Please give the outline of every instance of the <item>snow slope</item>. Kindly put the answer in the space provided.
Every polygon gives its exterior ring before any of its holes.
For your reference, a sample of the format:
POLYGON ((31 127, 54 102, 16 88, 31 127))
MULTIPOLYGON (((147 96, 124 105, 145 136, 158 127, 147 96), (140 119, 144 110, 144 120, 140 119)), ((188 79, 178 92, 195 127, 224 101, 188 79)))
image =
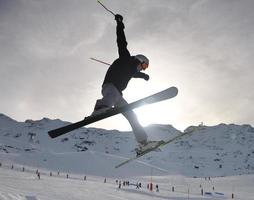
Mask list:
MULTIPOLYGON (((111 177, 145 176, 150 174, 153 168, 153 175, 160 175, 179 174, 192 177, 223 176, 228 176, 246 174, 253 174, 254 170, 254 128, 249 125, 220 124, 212 127, 203 126, 193 127, 187 129, 195 129, 193 133, 182 138, 162 148, 160 152, 153 152, 134 162, 128 164, 119 169, 115 169, 114 166, 125 159, 134 155, 133 150, 136 144, 134 140, 134 135, 130 132, 120 132, 116 130, 107 130, 92 128, 82 128, 55 139, 50 139, 47 134, 47 131, 64 125, 68 123, 60 120, 51 120, 46 118, 37 121, 29 120, 25 122, 18 122, 2 114, 0 116, 0 162, 14 163, 26 166, 31 166, 51 170, 111 177)), ((158 140, 170 138, 180 133, 179 131, 169 125, 152 125, 145 128, 151 140, 158 140)))
MULTIPOLYGON (((114 169, 115 165, 134 154, 133 150, 136 144, 132 132, 120 132, 116 130, 107 130, 91 128, 82 128, 55 139, 49 139, 47 131, 69 123, 58 120, 43 119, 38 121, 28 120, 24 122, 18 122, 1 113, 0 118, 0 200, 70 200, 89 199, 94 200, 103 199, 107 200, 116 199, 147 199, 191 200, 206 199, 232 199, 233 194, 235 199, 248 200, 254 199, 253 185, 254 181, 254 145, 254 128, 248 125, 221 124, 213 127, 201 126, 187 128, 195 131, 164 147, 158 152, 153 152, 134 162, 128 164, 119 169, 114 169), (151 182, 159 187, 159 192, 147 190, 146 185, 151 182), (116 185, 116 179, 120 179, 121 183, 126 180, 130 181, 131 186, 116 185), (41 175, 39 180, 35 172, 38 168, 41 175), (142 188, 136 189, 136 183, 142 183, 142 188), (211 179, 201 178, 211 176, 211 179), (104 177, 108 178, 104 184, 104 177), (171 191, 174 186, 174 192, 171 191)), ((151 140, 165 139, 176 136, 180 132, 169 125, 152 125, 145 128, 151 140)))
POLYGON ((107 200, 116 200, 120 199, 125 200, 159 200, 163 199, 174 200, 185 200, 189 199, 193 200, 208 199, 219 200, 232 199, 232 195, 234 195, 234 199, 243 200, 253 200, 254 193, 253 190, 254 175, 225 177, 223 178, 214 178, 205 180, 204 178, 188 178, 181 176, 168 176, 152 177, 153 186, 158 185, 160 190, 156 192, 155 188, 151 191, 147 189, 146 185, 151 182, 151 177, 139 177, 121 180, 119 179, 117 184, 115 179, 107 178, 105 184, 103 177, 88 176, 86 180, 80 179, 78 175, 67 178, 61 175, 55 175, 51 176, 42 174, 40 181, 32 172, 24 172, 17 170, 6 169, 5 167, 0 167, 0 200, 57 200, 81 200, 85 199, 94 200, 98 200, 102 199, 107 200), (131 184, 128 186, 123 186, 122 183, 128 180, 131 184), (141 183, 141 188, 137 189, 136 183, 141 183), (121 183, 121 189, 119 186, 119 180, 121 183), (174 187, 174 192, 172 192, 172 187, 174 187), (203 190, 203 195, 201 195, 201 190, 203 190))

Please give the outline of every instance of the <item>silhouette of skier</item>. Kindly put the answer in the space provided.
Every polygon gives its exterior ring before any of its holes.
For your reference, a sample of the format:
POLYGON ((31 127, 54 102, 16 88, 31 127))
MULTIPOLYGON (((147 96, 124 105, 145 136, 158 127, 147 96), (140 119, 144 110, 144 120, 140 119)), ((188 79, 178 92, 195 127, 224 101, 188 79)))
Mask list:
MULTIPOLYGON (((116 28, 117 42, 119 57, 112 63, 107 71, 106 75, 104 79, 101 92, 103 97, 97 100, 92 115, 96 115, 100 114, 113 107, 123 106, 128 104, 126 100, 122 97, 122 92, 127 86, 129 81, 133 78, 141 78, 147 81, 149 80, 149 75, 140 72, 147 69, 149 65, 149 59, 145 56, 141 54, 133 56, 131 56, 127 48, 127 43, 124 31, 125 26, 124 25, 122 16, 116 13, 115 18, 117 24, 116 28)), ((131 126, 136 139, 140 146, 144 146, 147 145, 147 135, 144 129, 140 124, 135 113, 131 110, 123 113, 124 117, 128 120, 131 126)))

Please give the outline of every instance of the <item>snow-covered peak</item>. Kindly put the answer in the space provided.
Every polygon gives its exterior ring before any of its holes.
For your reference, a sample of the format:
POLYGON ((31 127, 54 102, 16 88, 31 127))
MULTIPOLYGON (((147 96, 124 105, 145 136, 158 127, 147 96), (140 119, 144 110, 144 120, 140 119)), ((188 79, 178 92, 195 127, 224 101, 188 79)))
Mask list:
POLYGON ((18 122, 9 117, 1 113, 0 114, 0 127, 7 127, 12 125, 13 124, 17 123, 18 122))

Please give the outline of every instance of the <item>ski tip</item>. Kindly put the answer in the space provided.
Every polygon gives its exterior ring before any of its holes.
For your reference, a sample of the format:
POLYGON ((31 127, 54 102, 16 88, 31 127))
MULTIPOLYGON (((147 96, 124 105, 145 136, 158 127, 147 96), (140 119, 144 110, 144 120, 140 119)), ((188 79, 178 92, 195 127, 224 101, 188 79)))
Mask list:
POLYGON ((53 139, 61 135, 57 133, 56 130, 52 130, 48 131, 48 133, 49 137, 53 139))
POLYGON ((178 94, 178 90, 177 87, 173 86, 174 87, 170 87, 174 90, 175 90, 176 96, 178 94))
POLYGON ((177 96, 178 92, 178 91, 177 87, 173 86, 171 87, 167 88, 169 89, 164 90, 165 93, 170 95, 171 97, 176 96, 177 96))
POLYGON ((48 131, 48 136, 49 134, 50 138, 55 138, 53 133, 51 132, 53 131, 48 131))

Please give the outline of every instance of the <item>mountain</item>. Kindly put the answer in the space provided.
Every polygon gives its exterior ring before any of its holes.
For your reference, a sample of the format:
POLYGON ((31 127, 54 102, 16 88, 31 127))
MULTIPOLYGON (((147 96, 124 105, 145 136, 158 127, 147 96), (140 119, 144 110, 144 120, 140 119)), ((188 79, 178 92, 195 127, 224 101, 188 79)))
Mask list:
MULTIPOLYGON (((115 130, 108 130, 93 128, 82 128, 55 139, 51 139, 47 134, 48 130, 68 124, 58 119, 52 120, 45 118, 36 121, 32 120, 27 120, 24 122, 18 122, 0 113, 0 162, 4 162, 13 163, 58 171, 88 174, 102 176, 143 176, 153 174, 155 175, 178 174, 195 177, 218 176, 224 176, 246 174, 250 174, 254 173, 254 128, 249 125, 220 124, 216 126, 191 126, 185 130, 194 129, 193 133, 182 138, 162 148, 161 151, 153 152, 136 161, 130 163, 119 169, 114 169, 114 166, 125 159, 134 155, 134 149, 136 145, 132 132, 122 132, 115 130)), ((174 136, 180 132, 170 125, 151 125, 145 128, 151 140, 157 140, 166 139, 174 136)))

